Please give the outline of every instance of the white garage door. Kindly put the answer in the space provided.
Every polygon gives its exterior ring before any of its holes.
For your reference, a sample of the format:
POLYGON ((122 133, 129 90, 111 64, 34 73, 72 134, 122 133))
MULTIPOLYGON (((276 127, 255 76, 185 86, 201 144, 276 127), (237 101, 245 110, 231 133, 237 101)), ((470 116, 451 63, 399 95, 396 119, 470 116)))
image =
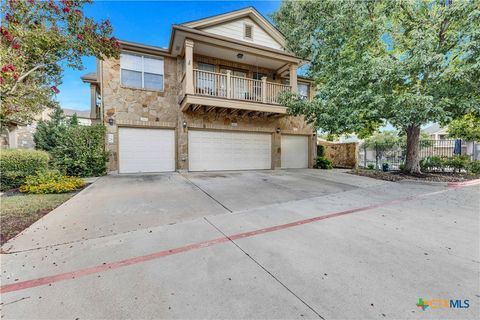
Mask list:
POLYGON ((286 135, 281 135, 281 168, 308 168, 308 136, 286 135))
POLYGON ((175 137, 174 130, 166 129, 121 128, 119 128, 119 173, 152 172, 163 172, 175 170, 175 137))
POLYGON ((188 135, 189 169, 191 171, 228 170, 271 169, 271 134, 234 132, 212 131, 199 131, 191 130, 188 135))

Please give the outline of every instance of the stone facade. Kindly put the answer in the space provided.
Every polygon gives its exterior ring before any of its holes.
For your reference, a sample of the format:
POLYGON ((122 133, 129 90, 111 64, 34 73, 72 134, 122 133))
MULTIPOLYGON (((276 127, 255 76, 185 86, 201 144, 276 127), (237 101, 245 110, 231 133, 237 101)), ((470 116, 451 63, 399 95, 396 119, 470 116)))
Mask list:
POLYGON ((325 157, 332 161, 332 165, 337 168, 357 168, 358 164, 358 149, 359 145, 357 142, 345 143, 336 143, 325 141, 319 141, 318 144, 324 146, 325 150, 325 157))
MULTIPOLYGON (((180 112, 179 99, 182 90, 183 60, 164 56, 164 91, 152 91, 123 87, 120 82, 120 61, 116 59, 105 60, 101 65, 102 85, 103 119, 107 127, 107 148, 110 152, 110 159, 108 165, 109 171, 113 172, 118 171, 118 127, 123 126, 153 128, 171 128, 176 130, 176 170, 188 170, 188 131, 205 129, 218 130, 229 130, 271 133, 273 137, 272 142, 272 168, 281 168, 280 145, 281 134, 295 134, 308 135, 310 140, 310 157, 309 165, 312 166, 315 153, 316 141, 312 130, 301 117, 284 116, 277 118, 247 115, 243 117, 215 112, 206 113, 204 109, 193 112, 180 112), (188 124, 186 128, 182 127, 184 122, 188 124)), ((230 66, 228 61, 212 61, 205 57, 194 57, 194 61, 202 61, 216 64, 230 66)), ((236 67, 246 69, 250 72, 263 72, 252 66, 241 65, 236 67)))

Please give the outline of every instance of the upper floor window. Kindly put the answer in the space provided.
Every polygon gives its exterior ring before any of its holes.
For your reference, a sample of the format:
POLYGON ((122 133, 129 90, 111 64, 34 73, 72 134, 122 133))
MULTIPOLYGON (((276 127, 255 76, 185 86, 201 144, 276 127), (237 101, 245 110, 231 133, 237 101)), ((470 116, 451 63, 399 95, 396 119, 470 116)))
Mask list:
POLYGON ((309 84, 305 83, 299 83, 297 84, 298 90, 298 94, 303 98, 308 99, 309 97, 309 84))
POLYGON ((120 57, 121 79, 121 84, 128 87, 138 88, 150 90, 163 90, 164 86, 164 62, 162 58, 155 58, 147 56, 129 53, 122 53, 120 57))
POLYGON ((244 38, 249 40, 253 40, 253 25, 244 23, 244 38))

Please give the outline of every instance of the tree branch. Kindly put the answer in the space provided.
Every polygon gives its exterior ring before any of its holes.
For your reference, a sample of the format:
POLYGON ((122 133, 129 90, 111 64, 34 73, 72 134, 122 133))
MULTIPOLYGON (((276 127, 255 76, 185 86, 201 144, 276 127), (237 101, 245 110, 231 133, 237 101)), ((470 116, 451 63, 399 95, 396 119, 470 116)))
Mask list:
POLYGON ((32 73, 37 70, 41 68, 46 66, 46 64, 41 64, 34 67, 25 73, 17 79, 14 85, 10 91, 9 90, 9 94, 13 94, 13 93, 16 89, 17 85, 32 73))

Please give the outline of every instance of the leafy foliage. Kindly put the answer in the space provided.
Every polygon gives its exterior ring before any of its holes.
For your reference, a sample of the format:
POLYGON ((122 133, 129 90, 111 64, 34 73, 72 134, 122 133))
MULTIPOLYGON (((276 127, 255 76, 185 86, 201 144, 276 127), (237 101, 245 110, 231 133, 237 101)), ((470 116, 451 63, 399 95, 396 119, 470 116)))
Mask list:
POLYGON ((18 121, 28 123, 32 121, 36 115, 46 108, 55 106, 54 95, 59 92, 56 86, 60 84, 63 63, 72 68, 82 69, 81 57, 85 55, 95 56, 101 59, 112 57, 118 57, 119 51, 118 41, 111 36, 112 28, 108 20, 98 23, 91 19, 84 16, 82 9, 85 3, 92 2, 88 0, 72 0, 52 1, 19 0, 13 1, 1 0, 2 25, 0 31, 1 35, 0 52, 2 59, 2 63, 0 71, 0 83, 1 103, 0 122, 18 121))
POLYGON ((63 110, 57 105, 51 115, 49 120, 42 120, 38 122, 36 130, 33 136, 35 144, 36 149, 44 150, 49 151, 53 150, 58 143, 59 137, 65 132, 66 126, 66 119, 63 110))
POLYGON ((108 154, 105 150, 105 138, 106 130, 105 125, 97 124, 90 126, 67 126, 64 133, 60 135, 56 146, 51 152, 53 165, 70 176, 99 176, 106 174, 106 162, 108 158, 108 154))
MULTIPOLYGON (((391 130, 387 131, 377 132, 365 139, 361 146, 368 149, 383 150, 389 150, 393 148, 398 147, 402 149, 406 149, 407 141, 405 134, 399 134, 398 132, 391 130)), ((420 137, 420 147, 423 148, 429 147, 433 145, 428 134, 424 132, 421 132, 420 137)))
POLYGON ((465 114, 462 118, 456 119, 449 123, 448 128, 448 135, 451 137, 465 140, 474 142, 475 141, 480 142, 480 117, 473 114, 465 114))
POLYGON ((397 0, 375 1, 300 1, 286 0, 272 17, 287 39, 288 48, 300 57, 311 61, 308 73, 316 82, 318 91, 315 99, 311 102, 292 94, 286 94, 282 101, 293 115, 305 115, 306 120, 325 131, 335 134, 357 133, 361 136, 369 135, 382 125, 389 123, 409 137, 406 170, 410 172, 419 171, 418 143, 420 127, 429 122, 446 123, 467 113, 480 114, 480 12, 478 1, 413 1, 397 0))
POLYGON ((27 193, 40 194, 63 193, 70 192, 85 186, 85 182, 83 179, 76 177, 71 177, 62 175, 59 171, 55 170, 40 170, 34 175, 27 176, 24 184, 20 187, 20 191, 27 193))
POLYGON ((322 156, 317 156, 315 164, 315 168, 322 169, 332 169, 333 167, 332 162, 328 159, 322 156))
POLYGON ((25 180, 26 176, 34 174, 36 170, 47 169, 49 160, 49 154, 43 151, 16 149, 5 149, 0 151, 0 170, 1 174, 0 179, 0 189, 3 191, 19 187, 25 180))

